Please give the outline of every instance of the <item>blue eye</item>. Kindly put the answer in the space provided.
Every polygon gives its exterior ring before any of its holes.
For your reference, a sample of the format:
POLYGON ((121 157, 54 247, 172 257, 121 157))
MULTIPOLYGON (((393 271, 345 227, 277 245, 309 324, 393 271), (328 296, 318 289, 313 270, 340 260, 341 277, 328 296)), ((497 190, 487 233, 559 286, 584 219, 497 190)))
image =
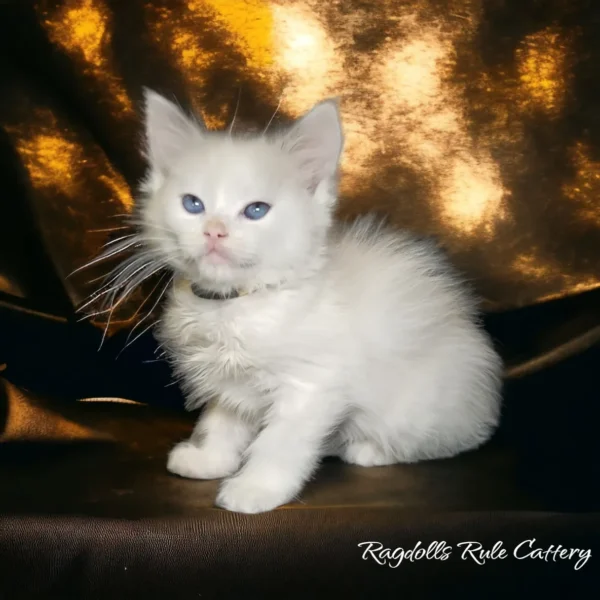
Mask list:
POLYGON ((253 220, 258 220, 264 217, 269 211, 271 207, 269 204, 262 202, 255 202, 250 204, 244 209, 243 213, 246 218, 253 220))
POLYGON ((191 194, 184 194, 182 197, 182 205, 186 211, 192 214, 199 214, 204 212, 205 208, 203 202, 197 197, 191 194))

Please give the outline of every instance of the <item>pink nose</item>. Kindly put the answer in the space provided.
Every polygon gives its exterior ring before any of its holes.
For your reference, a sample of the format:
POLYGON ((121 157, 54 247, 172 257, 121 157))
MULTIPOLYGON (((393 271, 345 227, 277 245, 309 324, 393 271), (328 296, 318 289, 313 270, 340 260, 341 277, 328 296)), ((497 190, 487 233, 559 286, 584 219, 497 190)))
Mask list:
POLYGON ((228 233, 225 227, 222 223, 213 223, 215 222, 207 224, 204 230, 204 235, 210 238, 216 239, 220 238, 224 238, 228 236, 228 233))

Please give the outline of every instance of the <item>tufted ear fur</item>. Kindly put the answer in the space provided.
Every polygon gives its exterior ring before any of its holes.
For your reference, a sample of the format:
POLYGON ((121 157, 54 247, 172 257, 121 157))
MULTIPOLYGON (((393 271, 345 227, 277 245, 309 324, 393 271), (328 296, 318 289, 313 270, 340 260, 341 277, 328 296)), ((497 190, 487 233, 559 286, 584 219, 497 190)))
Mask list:
POLYGON ((151 89, 144 88, 145 108, 145 132, 146 152, 151 170, 158 174, 164 174, 169 168, 173 161, 181 151, 191 140, 193 135, 200 130, 198 123, 186 114, 176 105, 151 89))
POLYGON ((308 190, 313 193, 323 181, 329 180, 335 176, 343 147, 344 139, 337 101, 333 100, 328 100, 318 104, 310 111, 296 122, 283 136, 283 148, 295 159, 305 181, 308 190))

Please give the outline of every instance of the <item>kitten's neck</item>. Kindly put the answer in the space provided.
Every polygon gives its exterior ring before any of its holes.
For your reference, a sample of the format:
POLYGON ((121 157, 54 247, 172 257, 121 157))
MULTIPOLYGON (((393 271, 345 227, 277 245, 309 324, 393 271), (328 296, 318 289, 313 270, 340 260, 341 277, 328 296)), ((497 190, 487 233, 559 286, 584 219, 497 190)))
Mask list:
POLYGON ((181 277, 182 281, 188 282, 195 295, 207 299, 230 299, 266 290, 286 289, 292 287, 299 287, 316 277, 322 270, 327 262, 328 248, 327 244, 322 244, 319 250, 311 259, 301 266, 292 266, 285 270, 264 270, 259 273, 234 283, 225 283, 221 284, 199 278, 190 279, 184 276, 181 277))

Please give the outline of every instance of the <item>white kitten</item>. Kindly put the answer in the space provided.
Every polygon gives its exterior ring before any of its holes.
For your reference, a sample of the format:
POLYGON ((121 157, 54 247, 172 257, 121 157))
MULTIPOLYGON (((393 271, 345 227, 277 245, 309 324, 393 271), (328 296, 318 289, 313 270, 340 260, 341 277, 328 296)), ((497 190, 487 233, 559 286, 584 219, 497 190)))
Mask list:
POLYGON ((449 457, 478 446, 490 437, 499 419, 501 362, 479 325, 475 303, 435 247, 383 226, 372 218, 363 218, 348 227, 332 227, 336 173, 344 139, 335 101, 322 102, 285 132, 268 136, 240 137, 206 131, 173 104, 154 92, 146 91, 146 125, 149 170, 140 207, 144 244, 176 273, 157 335, 168 351, 192 409, 208 402, 191 438, 177 445, 169 455, 168 470, 182 476, 202 479, 225 478, 217 497, 217 506, 249 514, 269 510, 296 498, 324 455, 335 454, 348 463, 367 466, 449 457))

